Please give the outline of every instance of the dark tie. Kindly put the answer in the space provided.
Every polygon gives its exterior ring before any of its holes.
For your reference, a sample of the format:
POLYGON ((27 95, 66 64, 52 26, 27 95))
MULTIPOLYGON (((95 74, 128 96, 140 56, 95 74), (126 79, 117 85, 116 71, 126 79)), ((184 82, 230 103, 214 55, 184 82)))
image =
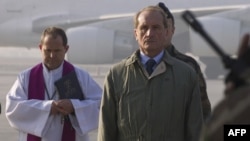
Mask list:
POLYGON ((156 63, 154 59, 149 59, 146 63, 146 69, 149 75, 151 75, 153 71, 153 67, 156 63))

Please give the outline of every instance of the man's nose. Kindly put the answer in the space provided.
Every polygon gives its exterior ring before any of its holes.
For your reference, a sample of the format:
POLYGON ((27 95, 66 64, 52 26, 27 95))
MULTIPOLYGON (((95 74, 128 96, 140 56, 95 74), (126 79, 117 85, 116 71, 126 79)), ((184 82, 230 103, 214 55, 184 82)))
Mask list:
POLYGON ((50 52, 50 56, 52 59, 55 55, 55 53, 54 52, 50 52))
POLYGON ((153 30, 149 28, 146 33, 147 36, 152 35, 154 31, 153 30))

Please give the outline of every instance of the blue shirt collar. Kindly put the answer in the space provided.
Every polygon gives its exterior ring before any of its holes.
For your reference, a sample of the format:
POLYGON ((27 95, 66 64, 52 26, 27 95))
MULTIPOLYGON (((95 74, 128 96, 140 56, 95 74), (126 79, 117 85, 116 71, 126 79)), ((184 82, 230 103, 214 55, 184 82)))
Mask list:
MULTIPOLYGON (((140 55, 142 64, 145 65, 146 63, 146 62, 151 58, 147 56, 141 51, 140 50, 140 55)), ((157 65, 161 60, 161 58, 162 58, 164 54, 164 50, 162 50, 158 55, 151 59, 154 59, 156 62, 157 65)))

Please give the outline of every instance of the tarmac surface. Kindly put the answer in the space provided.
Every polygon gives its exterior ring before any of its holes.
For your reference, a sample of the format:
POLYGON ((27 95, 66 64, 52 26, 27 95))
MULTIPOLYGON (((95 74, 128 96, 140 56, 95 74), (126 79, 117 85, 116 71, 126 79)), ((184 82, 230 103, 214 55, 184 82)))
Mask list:
MULTIPOLYGON (((40 52, 38 49, 10 48, 0 48, 0 101, 1 105, 0 124, 0 141, 17 141, 18 135, 18 130, 11 128, 5 116, 5 99, 6 95, 14 82, 19 72, 32 66, 40 62, 41 58, 40 52)), ((207 80, 207 89, 209 98, 213 108, 223 97, 223 90, 224 88, 222 80, 207 80)), ((110 64, 100 65, 82 65, 74 64, 88 71, 90 74, 97 82, 102 88, 103 85, 103 81, 106 73, 111 65, 110 64)), ((92 141, 96 141, 97 129, 89 134, 92 141)))

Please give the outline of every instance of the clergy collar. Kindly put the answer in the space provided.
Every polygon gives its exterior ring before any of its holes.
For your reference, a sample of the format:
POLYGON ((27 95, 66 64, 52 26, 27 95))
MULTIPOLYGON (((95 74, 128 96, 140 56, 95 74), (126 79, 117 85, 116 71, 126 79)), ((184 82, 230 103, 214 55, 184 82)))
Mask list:
POLYGON ((52 70, 48 70, 44 63, 42 63, 43 67, 43 71, 47 74, 52 73, 62 73, 63 69, 64 60, 59 67, 55 69, 52 70))

